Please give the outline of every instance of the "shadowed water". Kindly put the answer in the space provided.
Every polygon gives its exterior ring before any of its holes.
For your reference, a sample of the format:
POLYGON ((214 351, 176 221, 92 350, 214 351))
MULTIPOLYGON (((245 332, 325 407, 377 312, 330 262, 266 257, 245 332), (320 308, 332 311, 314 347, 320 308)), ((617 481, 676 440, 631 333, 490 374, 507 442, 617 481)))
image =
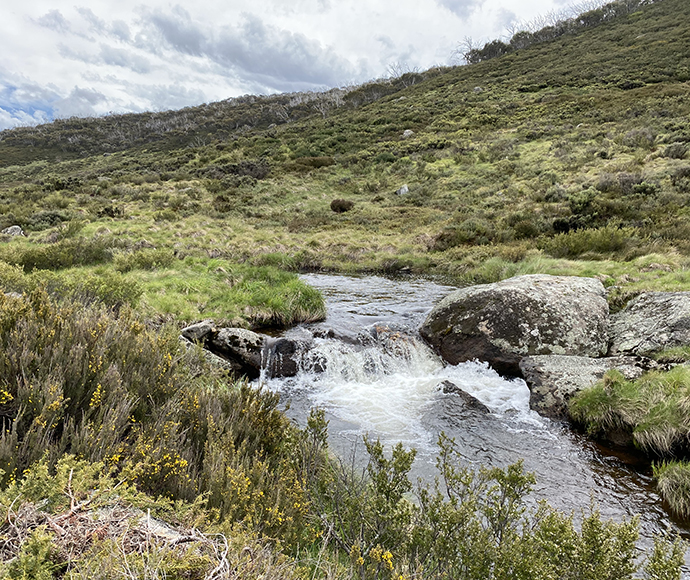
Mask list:
POLYGON ((288 414, 303 426, 311 407, 325 408, 329 422, 329 445, 343 457, 349 457, 358 441, 360 461, 365 461, 361 437, 365 434, 391 444, 400 441, 419 450, 412 476, 432 480, 435 474, 436 442, 441 431, 454 438, 465 461, 470 465, 505 466, 523 458, 527 470, 535 473, 538 479, 530 501, 545 499, 554 507, 577 514, 595 502, 604 517, 620 521, 638 515, 643 544, 648 545, 652 535, 671 528, 690 538, 689 530, 673 522, 653 488, 649 467, 629 457, 616 457, 571 431, 565 424, 544 419, 529 409, 529 390, 522 379, 505 380, 483 363, 473 362, 447 366, 420 340, 416 332, 433 305, 455 289, 423 280, 392 280, 375 277, 304 275, 303 280, 322 291, 327 303, 328 317, 324 323, 291 329, 287 335, 313 337, 313 345, 295 378, 263 379, 269 388, 280 393, 282 401, 289 404, 288 414), (490 414, 465 404, 456 393, 443 393, 442 382, 448 381, 475 397, 490 409, 490 414))

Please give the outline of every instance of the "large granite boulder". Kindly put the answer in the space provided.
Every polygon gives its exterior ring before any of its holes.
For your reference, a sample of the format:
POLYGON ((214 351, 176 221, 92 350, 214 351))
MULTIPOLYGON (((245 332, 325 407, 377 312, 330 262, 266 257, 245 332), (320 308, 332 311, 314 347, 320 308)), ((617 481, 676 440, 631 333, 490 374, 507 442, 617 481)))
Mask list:
POLYGON ((628 380, 638 379, 644 372, 661 368, 661 365, 650 359, 638 356, 621 356, 605 358, 593 358, 578 356, 548 355, 539 355, 522 358, 520 368, 531 393, 530 400, 530 407, 541 415, 555 419, 564 419, 568 417, 568 401, 575 394, 601 380, 606 372, 613 369, 620 371, 628 380))
POLYGON ((553 354, 594 357, 605 356, 608 346, 608 306, 603 285, 599 280, 591 278, 538 275, 525 275, 490 284, 481 285, 460 289, 443 299, 431 312, 420 330, 422 337, 447 361, 453 364, 475 359, 487 362, 500 373, 520 376, 519 362, 524 356, 553 354))
POLYGON ((630 301, 625 310, 611 316, 610 336, 611 336, 610 354, 628 353, 647 355, 669 348, 690 345, 690 292, 650 292, 642 294, 630 301))

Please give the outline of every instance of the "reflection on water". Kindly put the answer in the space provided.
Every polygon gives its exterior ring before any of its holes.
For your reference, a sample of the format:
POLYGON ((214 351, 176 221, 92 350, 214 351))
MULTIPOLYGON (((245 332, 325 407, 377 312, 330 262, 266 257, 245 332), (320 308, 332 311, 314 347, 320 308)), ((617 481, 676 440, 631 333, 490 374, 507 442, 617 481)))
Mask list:
POLYGON ((329 420, 330 446, 345 457, 364 433, 390 444, 400 441, 419 450, 413 474, 430 480, 434 475, 435 443, 441 430, 455 439, 463 459, 472 465, 505 466, 523 458, 526 469, 538 475, 533 500, 546 499, 554 507, 577 514, 595 502, 603 516, 617 521, 639 515, 643 543, 648 544, 651 536, 668 528, 678 529, 689 538, 688 528, 678 528, 664 510, 653 486, 648 468, 644 464, 636 469, 571 431, 564 425, 540 417, 529 409, 529 391, 523 380, 505 380, 484 364, 475 362, 447 366, 418 338, 416 331, 433 305, 454 289, 424 280, 392 280, 375 277, 307 275, 302 279, 322 291, 327 301, 328 317, 324 323, 293 329, 287 334, 313 337, 313 347, 303 361, 297 377, 265 380, 268 387, 280 393, 283 401, 290 404, 289 415, 304 425, 311 406, 325 408, 329 420), (442 381, 449 381, 488 406, 490 414, 464 403, 457 394, 442 392, 442 381))

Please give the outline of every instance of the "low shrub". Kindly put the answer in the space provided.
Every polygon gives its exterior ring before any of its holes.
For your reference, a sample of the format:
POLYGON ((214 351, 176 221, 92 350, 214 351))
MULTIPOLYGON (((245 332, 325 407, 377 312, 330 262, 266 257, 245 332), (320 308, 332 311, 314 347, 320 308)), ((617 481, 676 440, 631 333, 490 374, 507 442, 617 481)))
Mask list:
POLYGON ((625 251, 635 233, 631 229, 608 226, 603 228, 593 229, 571 230, 565 233, 558 234, 542 243, 542 249, 554 258, 575 258, 585 255, 604 256, 625 251))
POLYGON ((175 258, 175 254, 173 250, 163 248, 159 249, 151 248, 146 248, 132 252, 115 254, 113 262, 115 270, 123 273, 135 270, 151 270, 159 268, 166 268, 172 265, 175 258))
POLYGON ((66 299, 75 299, 85 304, 100 303, 111 308, 118 309, 125 305, 132 307, 136 306, 143 293, 143 288, 134 280, 128 279, 115 272, 107 271, 81 273, 76 277, 73 271, 57 272, 37 270, 27 274, 20 268, 0 261, 0 287, 4 292, 27 293, 42 289, 55 298, 66 299))
POLYGON ((113 256, 113 250, 123 246, 125 242, 110 236, 95 236, 89 239, 80 237, 70 238, 64 238, 53 244, 41 245, 28 244, 7 246, 0 248, 0 260, 12 264, 20 265, 27 273, 36 270, 58 270, 72 267, 106 263, 111 261, 113 256))
POLYGON ((349 211, 354 207, 354 203, 350 200, 342 199, 333 199, 330 205, 331 210, 336 213, 343 213, 349 211))

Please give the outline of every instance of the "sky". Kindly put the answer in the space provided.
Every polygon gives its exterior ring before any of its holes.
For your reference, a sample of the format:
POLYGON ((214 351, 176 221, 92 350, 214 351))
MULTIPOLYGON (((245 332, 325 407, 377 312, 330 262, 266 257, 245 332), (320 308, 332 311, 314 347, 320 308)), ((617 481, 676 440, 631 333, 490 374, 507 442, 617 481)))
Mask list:
POLYGON ((532 21, 537 17, 564 11, 567 0, 365 0, 356 2, 344 0, 182 0, 178 2, 121 0, 26 0, 0 0, 0 129, 44 123, 59 118, 174 109, 250 94, 324 90, 388 76, 394 71, 424 69, 453 63, 453 52, 467 36, 479 43, 506 35, 509 26, 532 21))

